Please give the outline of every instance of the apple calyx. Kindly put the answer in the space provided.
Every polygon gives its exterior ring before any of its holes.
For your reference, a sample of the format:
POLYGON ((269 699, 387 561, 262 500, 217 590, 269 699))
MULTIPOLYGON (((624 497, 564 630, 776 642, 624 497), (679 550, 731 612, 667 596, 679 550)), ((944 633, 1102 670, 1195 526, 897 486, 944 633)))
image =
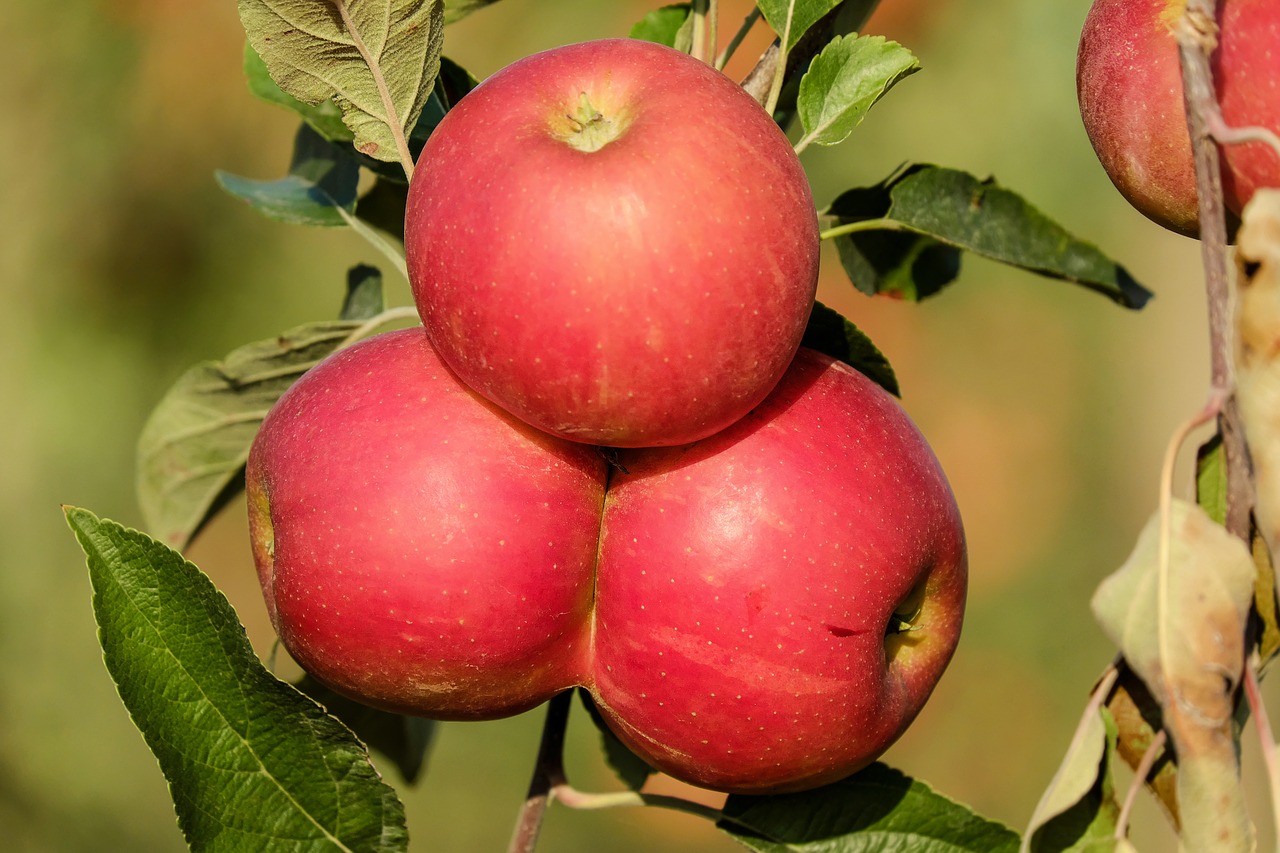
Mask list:
POLYGON ((595 152, 619 138, 625 131, 628 123, 623 116, 607 116, 593 105, 586 91, 580 93, 576 110, 565 114, 568 126, 557 135, 569 146, 585 153, 595 152))

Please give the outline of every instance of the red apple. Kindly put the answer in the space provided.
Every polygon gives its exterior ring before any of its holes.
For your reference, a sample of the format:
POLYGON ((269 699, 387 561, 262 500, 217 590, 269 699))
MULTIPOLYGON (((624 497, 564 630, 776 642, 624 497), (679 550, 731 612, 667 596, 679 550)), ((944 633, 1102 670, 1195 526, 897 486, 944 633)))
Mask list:
POLYGON ((959 514, 946 480, 927 443, 891 396, 854 369, 804 348, 765 404, 730 429, 689 447, 620 453, 623 468, 609 484, 597 581, 593 695, 618 737, 655 766, 699 786, 739 792, 774 792, 812 787, 844 777, 876 759, 914 719, 950 659, 960 632, 967 577, 966 548, 959 514))
POLYGON ((435 356, 421 328, 382 335, 343 350, 304 375, 269 414, 251 452, 247 473, 254 551, 270 613, 286 648, 316 677, 340 692, 377 707, 438 718, 481 719, 512 715, 574 685, 589 688, 609 725, 634 751, 673 776, 722 791, 761 792, 809 788, 850 774, 876 758, 914 719, 952 655, 960 629, 967 577, 963 531, 953 497, 926 442, 890 396, 853 369, 804 349, 766 402, 728 430, 686 447, 618 451, 609 469, 596 448, 540 434, 468 390, 435 356))
MULTIPOLYGON (((1086 17, 1077 56, 1077 87, 1083 123, 1103 167, 1125 198, 1146 216, 1172 230, 1192 236, 1198 234, 1198 206, 1189 136, 1186 125, 1178 49, 1169 24, 1185 5, 1185 0, 1095 0, 1086 17)), ((1273 0, 1218 0, 1219 46, 1210 59, 1224 120, 1230 127, 1263 126, 1280 132, 1280 4, 1273 0)), ((1280 155, 1260 142, 1222 147, 1225 202, 1237 216, 1259 186, 1280 186, 1280 155)))
POLYGON ((251 450, 246 474, 253 549, 268 608, 283 643, 300 665, 337 691, 385 709, 443 719, 493 718, 525 711, 586 678, 594 564, 606 465, 595 449, 552 439, 507 415, 465 388, 437 358, 420 328, 377 336, 338 352, 305 374, 271 409, 251 450))
POLYGON ((570 440, 619 446, 676 445, 706 437, 736 421, 763 399, 782 375, 799 345, 815 293, 819 251, 817 218, 807 178, 784 134, 758 104, 727 77, 685 54, 644 41, 617 39, 567 46, 525 58, 491 76, 453 108, 427 141, 411 182, 405 225, 409 275, 422 320, 444 361, 471 387, 528 423, 570 440))

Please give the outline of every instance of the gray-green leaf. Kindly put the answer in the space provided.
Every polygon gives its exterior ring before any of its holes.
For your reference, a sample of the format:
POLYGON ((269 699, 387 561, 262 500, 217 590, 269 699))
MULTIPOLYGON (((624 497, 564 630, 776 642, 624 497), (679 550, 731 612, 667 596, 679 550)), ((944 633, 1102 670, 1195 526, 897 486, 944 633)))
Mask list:
POLYGON ((875 853, 886 850, 925 851, 932 853, 1016 853, 1019 843, 1018 835, 1007 827, 984 818, 931 790, 928 786, 878 762, 839 782, 807 792, 769 796, 730 796, 723 807, 724 818, 717 825, 747 848, 765 853, 875 853))
POLYGON ((131 716, 155 754, 168 781, 182 832, 194 851, 402 851, 408 848, 403 808, 393 790, 381 781, 365 750, 349 730, 292 687, 277 680, 259 662, 232 607, 205 575, 175 552, 140 533, 100 519, 84 509, 67 508, 66 517, 86 554, 105 663, 131 716))
POLYGON ((250 43, 282 91, 307 104, 318 105, 332 97, 341 109, 344 121, 353 133, 356 150, 380 160, 402 159, 395 135, 409 133, 431 92, 438 70, 444 23, 441 0, 327 0, 239 0, 240 17, 250 43))
MULTIPOLYGON (((187 371, 163 397, 144 426, 138 445, 137 490, 142 513, 151 532, 171 547, 184 548, 216 510, 242 487, 244 464, 263 417, 282 393, 306 370, 345 343, 366 322, 357 316, 344 320, 304 325, 274 338, 238 348, 222 360, 201 363, 187 371)), ((348 306, 359 300, 361 315, 375 302, 367 275, 353 273, 348 306)))
POLYGON ((292 160, 287 177, 276 180, 266 181, 246 178, 221 171, 216 172, 216 179, 221 187, 269 218, 291 224, 330 227, 340 227, 348 224, 337 208, 354 212, 360 175, 359 164, 347 149, 324 138, 309 124, 303 123, 296 134, 292 160))
POLYGON ((801 81, 797 107, 804 133, 796 145, 797 152, 811 144, 832 145, 843 141, 864 118, 870 107, 898 82, 921 68, 915 56, 900 45, 881 36, 865 36, 847 35, 832 40, 813 61, 801 81))
POLYGON ((353 138, 351 131, 343 122, 340 108, 331 100, 325 100, 315 105, 307 104, 285 93, 271 77, 263 60, 247 41, 244 48, 243 68, 250 93, 268 103, 283 107, 297 114, 324 138, 334 142, 350 142, 353 138))
POLYGON ((758 0, 757 5, 766 21, 779 36, 786 50, 790 51, 803 35, 830 11, 840 4, 840 0, 758 0))
MULTIPOLYGON (((1126 308, 1142 308, 1152 296, 1126 270, 1089 243, 1079 240, 1019 196, 988 179, 983 181, 966 172, 919 163, 900 170, 875 187, 855 189, 839 196, 826 211, 841 256, 866 257, 867 246, 880 241, 885 233, 907 233, 921 236, 929 242, 905 241, 910 258, 925 258, 928 243, 965 250, 1048 277, 1074 283, 1103 294, 1126 308)), ((932 285, 950 278, 936 256, 924 268, 932 285)), ((884 292, 876 282, 866 283, 857 277, 863 270, 846 262, 845 266, 856 286, 867 292, 884 292)), ((915 293, 901 289, 892 292, 907 298, 922 297, 938 290, 937 286, 915 293)), ((900 275, 889 280, 900 283, 900 275)))

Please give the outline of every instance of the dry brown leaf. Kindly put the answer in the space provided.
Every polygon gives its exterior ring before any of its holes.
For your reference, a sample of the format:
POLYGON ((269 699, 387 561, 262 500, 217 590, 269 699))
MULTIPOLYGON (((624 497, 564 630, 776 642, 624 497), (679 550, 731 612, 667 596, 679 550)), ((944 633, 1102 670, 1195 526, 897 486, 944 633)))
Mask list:
POLYGON ((1129 560, 1101 584, 1093 599, 1094 612, 1102 626, 1161 704, 1164 728, 1173 742, 1178 761, 1177 800, 1181 815, 1183 844, 1187 850, 1252 851, 1253 829, 1243 802, 1233 722, 1235 693, 1244 665, 1246 624, 1253 598, 1255 567, 1249 550, 1195 504, 1174 500, 1171 505, 1167 566, 1160 566, 1161 519, 1157 513, 1145 527, 1129 560), (1162 572, 1167 593, 1161 607, 1162 572))
POLYGON ((1236 397, 1252 459, 1256 492, 1255 521, 1274 559, 1280 542, 1280 189, 1259 189, 1245 209, 1238 237, 1235 359, 1236 373, 1236 397))

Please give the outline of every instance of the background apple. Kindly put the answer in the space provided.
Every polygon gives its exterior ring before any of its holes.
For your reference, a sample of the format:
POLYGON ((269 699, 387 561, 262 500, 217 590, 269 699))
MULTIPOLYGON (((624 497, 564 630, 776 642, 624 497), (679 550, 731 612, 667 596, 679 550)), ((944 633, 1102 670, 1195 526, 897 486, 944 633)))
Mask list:
POLYGON ((689 447, 623 453, 608 492, 598 573, 593 694, 613 730, 635 751, 671 775, 717 790, 760 792, 808 788, 841 778, 873 761, 904 731, 924 704, 951 657, 960 633, 967 578, 966 548, 960 516, 943 473, 924 439, 894 400, 860 372, 803 348, 767 402, 730 429, 689 447))
POLYGON ((592 580, 606 467, 595 449, 545 437, 470 392, 440 362, 420 328, 379 335, 338 352, 308 372, 281 398, 265 420, 248 461, 247 482, 252 542, 268 609, 284 645, 302 666, 333 689, 377 707, 445 719, 495 718, 524 711, 585 678, 592 580))
MULTIPOLYGON (((1083 123, 1103 167, 1122 194, 1142 213, 1173 231, 1193 236, 1198 233, 1198 208, 1190 142, 1185 120, 1178 51, 1168 23, 1184 4, 1184 0, 1095 0, 1087 15, 1080 40, 1077 63, 1077 87, 1083 123)), ((1231 126, 1264 126, 1280 132, 1280 4, 1272 0, 1218 0, 1219 46, 1210 59, 1225 122, 1231 126)), ((1238 216, 1258 186, 1280 186, 1280 155, 1259 142, 1222 147, 1224 191, 1227 209, 1238 216)))
POLYGON ((406 219, 406 252, 415 299, 432 340, 446 362, 470 386, 530 424, 571 440, 619 446, 676 445, 702 438, 731 424, 760 402, 781 376, 800 342, 816 288, 819 247, 816 215, 808 181, 785 136, 756 102, 725 76, 685 54, 647 42, 619 38, 558 48, 520 60, 495 74, 455 105, 427 142, 411 182, 406 219))

